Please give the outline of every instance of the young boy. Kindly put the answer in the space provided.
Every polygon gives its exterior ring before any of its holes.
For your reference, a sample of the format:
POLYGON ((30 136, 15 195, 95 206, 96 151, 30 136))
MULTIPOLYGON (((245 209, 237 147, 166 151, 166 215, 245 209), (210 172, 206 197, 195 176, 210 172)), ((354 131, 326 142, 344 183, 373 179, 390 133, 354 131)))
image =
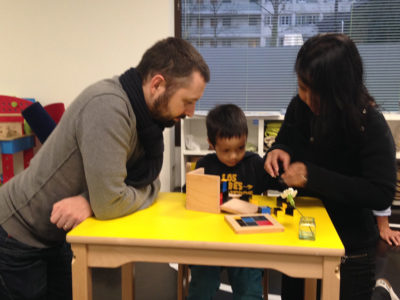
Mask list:
MULTIPOLYGON (((246 152, 245 148, 248 134, 247 120, 245 115, 241 109, 235 105, 231 104, 217 106, 208 113, 206 120, 208 142, 215 153, 206 155, 197 162, 196 168, 204 167, 206 174, 219 175, 222 180, 228 180, 228 192, 242 195, 242 199, 247 199, 254 194, 260 194, 266 191, 271 178, 265 171, 263 167, 263 160, 258 154, 250 152, 246 152)), ((228 276, 234 295, 234 299, 262 299, 262 270, 251 268, 227 267, 228 276)), ((220 272, 223 267, 199 266, 191 266, 191 280, 189 288, 188 300, 200 299, 212 299, 220 284, 220 272)))

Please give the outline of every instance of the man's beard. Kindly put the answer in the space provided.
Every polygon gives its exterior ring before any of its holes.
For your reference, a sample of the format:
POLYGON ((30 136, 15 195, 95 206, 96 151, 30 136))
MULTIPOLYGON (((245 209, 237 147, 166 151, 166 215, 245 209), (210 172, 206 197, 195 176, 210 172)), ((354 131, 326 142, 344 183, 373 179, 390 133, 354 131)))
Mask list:
MULTIPOLYGON (((171 93, 167 91, 166 91, 156 99, 150 111, 151 114, 153 119, 164 127, 170 127, 175 126, 176 122, 172 116, 167 116, 163 115, 163 112, 167 112, 171 93)), ((186 117, 186 116, 187 115, 183 114, 177 117, 178 118, 182 119, 186 117)))

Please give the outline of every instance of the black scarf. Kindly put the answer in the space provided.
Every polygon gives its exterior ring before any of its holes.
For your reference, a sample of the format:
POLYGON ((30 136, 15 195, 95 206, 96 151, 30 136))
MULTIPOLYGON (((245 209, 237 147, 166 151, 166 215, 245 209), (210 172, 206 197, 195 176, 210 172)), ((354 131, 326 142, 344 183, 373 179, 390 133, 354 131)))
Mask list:
POLYGON ((158 176, 161 170, 163 159, 164 144, 163 141, 163 131, 164 127, 154 121, 151 116, 147 105, 145 101, 142 86, 142 80, 136 69, 131 68, 119 77, 119 80, 123 88, 127 94, 136 117, 136 125, 139 141, 143 145, 145 153, 144 157, 136 162, 129 169, 127 166, 127 177, 125 181, 128 185, 133 186, 138 188, 143 187, 153 182, 158 176))

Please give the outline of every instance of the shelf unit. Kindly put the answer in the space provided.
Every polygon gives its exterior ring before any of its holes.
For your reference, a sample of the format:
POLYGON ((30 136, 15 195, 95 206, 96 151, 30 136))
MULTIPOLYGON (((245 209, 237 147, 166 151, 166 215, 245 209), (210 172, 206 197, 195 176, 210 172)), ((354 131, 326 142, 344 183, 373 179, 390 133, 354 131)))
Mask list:
MULTIPOLYGON (((204 111, 197 111, 193 117, 184 119, 181 120, 181 146, 180 163, 181 187, 185 182, 186 171, 185 167, 187 162, 194 158, 203 156, 209 153, 213 153, 213 150, 208 150, 209 146, 207 140, 205 118, 208 112, 204 111)), ((260 156, 264 156, 264 142, 265 122, 270 121, 283 121, 283 115, 279 112, 245 112, 248 122, 248 128, 249 132, 247 142, 255 147, 256 151, 260 156)))
MULTIPOLYGON (((197 111, 193 117, 184 119, 181 120, 181 142, 180 167, 181 187, 185 182, 186 164, 192 157, 200 157, 212 152, 214 151, 208 150, 208 145, 206 131, 205 118, 207 114, 207 111, 197 111), (188 140, 191 140, 199 147, 195 149, 189 149, 190 143, 188 140)), ((249 131, 248 142, 256 146, 256 152, 261 156, 265 155, 263 150, 264 142, 265 123, 269 121, 283 121, 284 115, 279 112, 245 112, 248 119, 248 125, 249 131)), ((397 160, 400 160, 400 113, 396 112, 389 112, 384 114, 390 128, 396 144, 397 151, 396 156, 397 160)))

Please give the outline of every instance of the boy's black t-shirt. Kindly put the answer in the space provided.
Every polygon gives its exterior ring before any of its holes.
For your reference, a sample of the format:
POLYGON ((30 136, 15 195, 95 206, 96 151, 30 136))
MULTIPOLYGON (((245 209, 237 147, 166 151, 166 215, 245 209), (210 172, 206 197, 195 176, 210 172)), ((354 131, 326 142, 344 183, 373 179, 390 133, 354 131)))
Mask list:
POLYGON ((219 161, 215 153, 204 156, 196 163, 196 168, 205 168, 205 174, 215 175, 219 175, 222 180, 228 180, 228 189, 229 193, 239 194, 243 195, 243 198, 248 199, 251 195, 264 193, 271 186, 271 178, 264 169, 264 163, 262 158, 258 154, 251 152, 246 152, 244 157, 238 164, 233 167, 229 167, 219 161))

